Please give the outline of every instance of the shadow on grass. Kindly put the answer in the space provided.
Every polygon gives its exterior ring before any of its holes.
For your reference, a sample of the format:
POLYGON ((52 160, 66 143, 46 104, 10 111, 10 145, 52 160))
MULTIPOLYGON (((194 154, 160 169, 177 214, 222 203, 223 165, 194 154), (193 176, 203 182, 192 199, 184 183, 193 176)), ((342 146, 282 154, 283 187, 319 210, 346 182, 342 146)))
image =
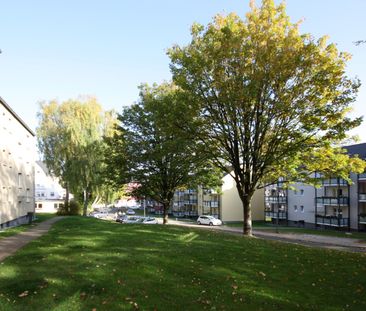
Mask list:
POLYGON ((332 310, 346 308, 356 310, 365 308, 364 293, 366 286, 365 255, 311 249, 278 243, 174 226, 164 227, 160 226, 122 225, 100 221, 90 218, 70 217, 55 224, 48 234, 33 242, 0 265, 0 310, 40 310, 44 309, 59 310, 126 310, 138 308, 142 310, 224 310, 332 310))

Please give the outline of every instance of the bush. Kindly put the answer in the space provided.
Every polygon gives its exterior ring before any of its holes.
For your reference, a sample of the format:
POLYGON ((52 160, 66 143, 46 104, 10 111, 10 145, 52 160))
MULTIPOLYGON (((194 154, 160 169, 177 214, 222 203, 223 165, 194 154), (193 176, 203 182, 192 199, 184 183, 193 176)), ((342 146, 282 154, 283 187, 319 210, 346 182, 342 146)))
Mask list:
POLYGON ((81 205, 78 201, 75 200, 71 200, 69 204, 69 206, 70 210, 69 215, 80 215, 82 210, 82 206, 81 205))
POLYGON ((58 207, 57 215, 62 215, 60 216, 64 215, 67 215, 68 213, 68 211, 66 209, 64 204, 62 203, 60 204, 59 205, 59 209, 58 207))
POLYGON ((75 200, 71 200, 69 203, 69 208, 67 211, 66 209, 64 205, 65 204, 60 204, 57 213, 57 215, 67 216, 68 215, 80 215, 82 210, 82 208, 79 202, 75 200))

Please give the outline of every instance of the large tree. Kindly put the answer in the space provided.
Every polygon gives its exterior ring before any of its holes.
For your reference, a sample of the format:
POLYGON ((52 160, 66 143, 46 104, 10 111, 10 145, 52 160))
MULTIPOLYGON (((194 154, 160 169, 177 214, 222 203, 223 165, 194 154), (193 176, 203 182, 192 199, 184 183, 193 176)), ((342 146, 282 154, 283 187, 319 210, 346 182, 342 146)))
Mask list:
POLYGON ((88 97, 83 99, 71 100, 60 103, 56 101, 45 102, 41 103, 41 108, 38 115, 39 119, 39 125, 37 129, 38 146, 45 162, 52 175, 59 177, 67 192, 65 203, 66 211, 68 211, 68 194, 69 190, 75 193, 82 193, 84 202, 83 215, 86 215, 90 196, 92 192, 102 188, 102 183, 101 174, 103 170, 103 156, 104 144, 103 137, 112 134, 111 129, 113 125, 113 113, 103 111, 99 103, 93 97, 88 97))
POLYGON ((163 206, 164 218, 164 225, 167 221, 167 211, 171 204, 175 191, 179 188, 196 186, 200 184, 216 185, 219 181, 219 174, 212 174, 212 167, 205 154, 200 150, 203 146, 200 142, 192 140, 180 129, 191 120, 190 111, 184 111, 185 105, 182 101, 178 88, 171 84, 165 83, 159 86, 155 85, 151 87, 143 84, 140 88, 140 99, 138 103, 124 109, 123 113, 119 117, 120 123, 113 138, 108 140, 109 147, 108 151, 109 157, 106 158, 109 176, 117 187, 132 181, 137 186, 132 189, 133 194, 140 197, 147 197, 156 201, 163 206))
POLYGON ((232 175, 236 183, 236 187, 243 204, 244 223, 243 230, 244 235, 251 235, 251 200, 255 191, 267 182, 273 182, 282 175, 289 182, 299 180, 306 182, 311 178, 311 172, 320 169, 330 174, 335 173, 347 176, 349 170, 359 171, 365 167, 361 161, 347 158, 340 150, 330 148, 346 138, 346 132, 362 123, 360 118, 352 119, 347 116, 360 84, 358 80, 352 80, 346 76, 345 71, 349 54, 338 51, 335 44, 328 44, 325 37, 315 41, 311 34, 299 34, 299 23, 292 24, 286 14, 284 3, 276 6, 273 0, 262 0, 262 6, 257 8, 251 0, 251 10, 243 21, 236 13, 225 16, 217 15, 207 27, 197 24, 192 25, 192 41, 186 46, 175 46, 168 51, 171 61, 171 68, 175 83, 185 90, 191 101, 191 105, 197 112, 195 123, 200 129, 196 138, 202 141, 213 156, 217 165, 232 175))

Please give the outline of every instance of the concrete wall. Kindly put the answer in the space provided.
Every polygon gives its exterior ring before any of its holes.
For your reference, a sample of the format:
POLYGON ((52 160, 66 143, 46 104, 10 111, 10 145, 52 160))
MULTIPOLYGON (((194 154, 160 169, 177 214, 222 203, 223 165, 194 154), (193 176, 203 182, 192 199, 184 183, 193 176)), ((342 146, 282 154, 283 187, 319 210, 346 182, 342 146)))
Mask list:
MULTIPOLYGON (((223 182, 221 198, 221 217, 222 221, 226 222, 243 221, 243 212, 242 201, 241 201, 237 191, 234 179, 230 175, 226 175, 223 179, 223 182)), ((262 189, 255 192, 252 202, 252 220, 264 220, 264 190, 262 189)))
POLYGON ((294 190, 288 190, 288 220, 296 222, 301 221, 308 223, 315 223, 315 187, 311 186, 300 183, 297 183, 291 186, 295 188, 294 190), (303 205, 303 210, 301 208, 303 205))
POLYGON ((0 193, 0 224, 7 224, 18 219, 22 219, 30 212, 34 212, 35 208, 34 191, 34 173, 35 169, 34 166, 36 153, 35 140, 34 136, 7 107, 0 98, 0 193))

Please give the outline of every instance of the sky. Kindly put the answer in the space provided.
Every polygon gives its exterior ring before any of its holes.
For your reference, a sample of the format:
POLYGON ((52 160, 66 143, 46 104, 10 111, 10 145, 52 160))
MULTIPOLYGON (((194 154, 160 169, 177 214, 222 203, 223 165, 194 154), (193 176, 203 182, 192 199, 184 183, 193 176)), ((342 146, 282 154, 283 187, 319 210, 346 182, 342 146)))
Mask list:
MULTIPOLYGON (((190 41, 190 26, 195 22, 207 25, 217 13, 227 14, 234 11, 244 18, 249 9, 249 0, 87 0, 66 0, 60 1, 38 0, 14 0, 10 1, 0 0, 0 50, 0 95, 32 129, 36 129, 39 101, 57 99, 61 101, 84 95, 91 95, 96 97, 105 109, 114 109, 120 113, 123 106, 130 105, 138 100, 138 86, 142 83, 159 83, 172 79, 169 67, 169 59, 165 52, 174 44, 185 45, 190 41)), ((359 78, 363 82, 351 116, 366 116, 366 44, 357 46, 353 43, 358 40, 366 40, 366 0, 286 0, 287 12, 293 23, 303 19, 300 29, 302 33, 311 33, 316 39, 327 34, 340 50, 350 52, 353 56, 347 67, 347 76, 359 78)), ((360 137, 360 142, 366 142, 366 121, 351 133, 360 137)))

